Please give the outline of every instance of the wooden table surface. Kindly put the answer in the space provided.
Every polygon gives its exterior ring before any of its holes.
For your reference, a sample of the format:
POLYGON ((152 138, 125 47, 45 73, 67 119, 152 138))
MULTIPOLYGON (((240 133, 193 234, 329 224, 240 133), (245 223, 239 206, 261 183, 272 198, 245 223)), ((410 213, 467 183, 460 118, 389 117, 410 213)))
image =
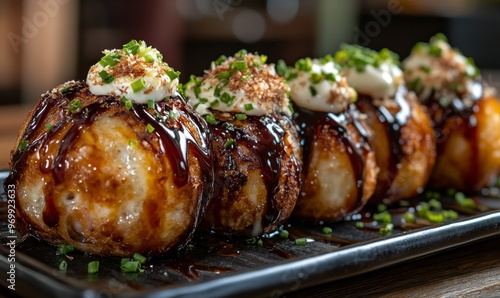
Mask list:
POLYGON ((10 153, 14 146, 20 128, 32 106, 24 106, 21 105, 17 106, 0 106, 0 169, 7 169, 9 164, 10 153))
POLYGON ((287 294, 286 297, 396 297, 418 298, 427 297, 500 297, 500 237, 495 237, 422 258, 375 271, 350 278, 337 281, 287 294))

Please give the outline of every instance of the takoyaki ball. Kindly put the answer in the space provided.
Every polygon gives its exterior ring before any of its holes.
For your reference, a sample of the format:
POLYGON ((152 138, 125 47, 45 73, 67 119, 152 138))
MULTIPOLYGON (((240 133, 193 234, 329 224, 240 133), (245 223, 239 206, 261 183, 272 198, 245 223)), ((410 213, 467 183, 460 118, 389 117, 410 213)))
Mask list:
POLYGON ((409 87, 417 93, 419 99, 427 108, 433 123, 437 140, 437 161, 429 183, 431 187, 439 189, 451 188, 464 191, 477 191, 484 187, 493 185, 497 180, 500 169, 500 102, 495 96, 495 91, 483 83, 478 69, 470 58, 466 58, 456 49, 451 48, 444 35, 439 34, 431 38, 430 43, 419 43, 415 45, 410 55, 404 62, 404 75, 409 87))
POLYGON ((370 128, 365 124, 364 116, 359 113, 353 104, 357 96, 356 91, 347 84, 346 80, 340 73, 340 68, 330 56, 320 59, 313 59, 307 58, 297 61, 294 68, 288 68, 284 75, 288 80, 291 90, 291 98, 295 106, 294 119, 299 127, 299 131, 303 148, 303 159, 302 186, 298 201, 293 216, 312 222, 329 222, 341 220, 345 217, 360 210, 371 196, 375 188, 378 169, 375 163, 375 156, 368 142, 370 128))
POLYGON ((205 122, 175 93, 178 82, 177 74, 162 59, 157 51, 148 47, 142 42, 133 41, 120 50, 104 51, 105 57, 90 69, 86 82, 67 82, 44 94, 29 115, 21 131, 12 155, 11 172, 5 183, 6 189, 15 188, 17 224, 28 232, 53 244, 69 244, 84 252, 99 255, 130 256, 135 253, 158 254, 182 245, 189 239, 201 217, 205 202, 203 194, 207 196, 211 185, 213 171, 205 122))
POLYGON ((375 152, 376 162, 380 170, 377 179, 377 186, 374 194, 370 202, 385 202, 390 203, 413 197, 424 190, 435 162, 435 140, 431 122, 423 107, 416 99, 412 92, 408 92, 403 79, 403 74, 398 65, 397 56, 385 48, 379 52, 358 46, 350 45, 345 45, 335 56, 335 60, 342 65, 342 71, 345 75, 349 84, 358 91, 358 99, 356 105, 362 113, 366 113, 368 125, 374 130, 374 136, 371 141, 375 152))
POLYGON ((215 190, 208 206, 204 222, 205 228, 220 234, 248 236, 255 236, 274 231, 289 217, 296 203, 300 185, 300 146, 296 129, 292 122, 287 93, 289 89, 284 80, 275 73, 274 66, 266 64, 266 56, 249 54, 242 50, 230 58, 220 57, 202 77, 192 77, 186 88, 188 102, 207 120, 214 152, 215 166, 215 190))

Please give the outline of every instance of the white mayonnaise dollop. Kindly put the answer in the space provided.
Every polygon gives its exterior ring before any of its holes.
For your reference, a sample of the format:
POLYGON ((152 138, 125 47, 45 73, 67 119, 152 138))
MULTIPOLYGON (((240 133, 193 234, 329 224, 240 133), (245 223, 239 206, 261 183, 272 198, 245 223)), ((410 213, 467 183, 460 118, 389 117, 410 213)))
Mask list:
POLYGON ((163 100, 176 92, 179 81, 178 74, 163 61, 161 54, 155 49, 149 47, 142 41, 136 43, 136 47, 126 47, 134 43, 134 41, 124 46, 124 49, 105 50, 103 59, 91 67, 87 76, 87 83, 91 92, 97 95, 107 95, 123 97, 137 104, 145 104, 150 100, 157 102, 163 100), (110 64, 105 61, 115 61, 110 64))
POLYGON ((206 71, 203 77, 196 78, 192 77, 191 81, 186 84, 186 95, 188 99, 188 103, 196 109, 202 115, 210 114, 212 110, 224 112, 245 114, 251 116, 261 116, 276 113, 282 113, 291 114, 287 93, 289 88, 285 81, 277 75, 273 65, 265 64, 266 57, 243 52, 239 52, 235 56, 222 59, 216 62, 212 62, 211 69, 206 71))
POLYGON ((468 59, 455 49, 450 46, 444 37, 433 37, 429 43, 419 43, 413 49, 409 57, 403 61, 404 73, 405 79, 410 89, 418 93, 420 99, 425 100, 434 92, 441 98, 441 101, 450 100, 460 94, 462 98, 474 96, 477 86, 476 82, 479 75, 479 72, 472 60, 468 59))
POLYGON ((369 95, 375 98, 389 97, 390 98, 394 96, 399 86, 404 82, 403 77, 403 73, 399 67, 391 63, 383 62, 377 67, 370 65, 366 65, 362 71, 359 71, 354 68, 345 68, 345 74, 348 84, 354 88, 355 88, 358 93, 369 95))
POLYGON ((291 78, 288 82, 291 90, 291 99, 297 106, 314 111, 339 113, 345 110, 350 103, 356 100, 357 94, 355 90, 348 85, 345 78, 340 75, 340 68, 334 61, 326 61, 313 58, 310 70, 295 69, 296 77, 291 78))

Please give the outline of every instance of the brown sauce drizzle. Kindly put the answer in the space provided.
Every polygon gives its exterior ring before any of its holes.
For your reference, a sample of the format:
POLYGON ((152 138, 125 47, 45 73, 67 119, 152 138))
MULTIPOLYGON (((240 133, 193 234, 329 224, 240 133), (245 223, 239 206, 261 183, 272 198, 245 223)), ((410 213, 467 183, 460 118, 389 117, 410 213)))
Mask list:
MULTIPOLYGON (((480 164, 477 160, 479 157, 479 148, 477 122, 474 113, 477 109, 477 102, 483 98, 486 86, 482 82, 476 81, 473 88, 478 91, 473 93, 470 99, 474 103, 470 106, 464 105, 463 98, 467 95, 463 94, 459 94, 451 100, 450 104, 443 107, 440 103, 439 93, 433 92, 430 96, 428 100, 424 103, 430 115, 436 138, 436 152, 438 156, 442 155, 446 147, 448 137, 452 131, 460 128, 464 128, 464 136, 470 141, 471 155, 472 160, 470 164, 480 164), (448 125, 454 122, 455 126, 448 125)), ((466 181, 470 182, 468 186, 473 188, 480 171, 479 166, 474 166, 466 174, 467 176, 466 181)))
POLYGON ((356 117, 352 115, 350 109, 338 114, 312 111, 296 107, 296 111, 294 118, 297 124, 303 150, 303 171, 306 175, 309 167, 310 146, 314 139, 315 135, 320 134, 324 126, 328 125, 330 130, 335 130, 341 143, 347 146, 347 152, 349 156, 355 177, 358 197, 355 209, 358 209, 363 203, 364 196, 363 191, 365 167, 364 168, 366 156, 371 150, 368 143, 368 133, 356 117), (346 128, 347 124, 354 124, 354 126, 362 137, 360 142, 354 143, 346 128))
MULTIPOLYGON (((85 107, 78 113, 67 113, 50 131, 41 133, 35 140, 33 135, 42 128, 43 130, 49 114, 54 113, 53 109, 65 110, 66 105, 74 98, 77 92, 86 93, 81 96, 92 96, 85 83, 80 82, 65 93, 57 93, 55 98, 52 93, 45 94, 30 120, 23 137, 29 142, 25 149, 16 151, 13 157, 11 172, 4 185, 13 184, 19 179, 19 173, 30 155, 34 151, 48 150, 49 144, 53 136, 61 132, 61 127, 68 127, 66 123, 71 122, 69 127, 62 137, 56 152, 47 154, 47 160, 40 162, 40 172, 45 173, 50 172, 54 183, 47 183, 45 202, 45 207, 43 211, 43 220, 48 227, 57 227, 59 219, 59 214, 52 193, 52 188, 64 181, 65 169, 69 166, 66 159, 70 149, 84 127, 91 124, 99 114, 111 106, 124 105, 115 98, 106 96, 102 96, 93 103, 85 107), (53 159, 51 163, 49 159, 50 155, 53 159)), ((183 100, 179 97, 177 102, 173 103, 176 107, 176 111, 187 115, 194 129, 201 135, 200 143, 182 121, 175 121, 171 127, 160 122, 148 110, 146 105, 134 105, 132 111, 145 125, 150 124, 155 128, 154 133, 158 137, 162 151, 169 159, 174 171, 176 186, 185 186, 189 181, 187 153, 188 148, 192 148, 196 157, 200 160, 204 182, 202 201, 199 206, 200 212, 204 211, 205 202, 212 190, 213 170, 211 151, 211 147, 206 141, 206 130, 200 117, 189 115, 183 100)), ((158 113, 165 120, 171 109, 166 101, 156 104, 158 113)), ((193 224, 197 225, 200 220, 198 215, 193 224)))
MULTIPOLYGON (((177 122, 171 127, 166 125, 166 114, 168 118, 169 112, 173 110, 164 102, 160 102, 156 104, 157 115, 153 115, 147 106, 134 104, 132 108, 133 113, 146 125, 148 124, 152 125, 154 129, 153 133, 157 135, 160 145, 161 153, 166 155, 169 159, 171 165, 174 169, 174 181, 177 186, 181 187, 187 184, 189 179, 188 160, 188 148, 193 148, 197 158, 202 162, 203 176, 207 183, 212 180, 213 174, 212 158, 211 153, 210 146, 205 140, 207 139, 205 130, 202 129, 202 121, 196 117, 191 117, 194 123, 198 133, 202 136, 200 140, 201 144, 198 144, 198 141, 188 128, 181 121, 177 122), (163 117, 159 122, 158 117, 163 117)), ((176 105, 177 111, 172 112, 180 112, 184 114, 188 113, 184 105, 176 105)))
POLYGON ((388 137, 389 147, 392 151, 390 155, 388 170, 387 181, 383 185, 378 182, 377 185, 377 189, 382 190, 378 193, 384 194, 388 191, 399 170, 399 165, 404 155, 401 141, 401 128, 405 126, 408 121, 411 117, 412 110, 410 105, 405 96, 408 92, 406 87, 400 86, 394 96, 394 103, 397 105, 398 109, 397 113, 391 112, 385 105, 375 105, 371 96, 360 94, 359 93, 357 106, 368 105, 375 110, 378 120, 384 125, 388 137))
POLYGON ((465 106, 462 99, 466 95, 462 94, 458 94, 455 98, 452 99, 450 104, 444 107, 440 103, 439 95, 435 92, 430 95, 429 100, 425 101, 424 103, 431 117, 436 134, 438 155, 444 149, 442 145, 446 142, 448 135, 444 128, 445 124, 454 118, 467 120, 467 132, 472 138, 473 130, 477 124, 475 117, 473 116, 474 112, 477 108, 477 103, 484 95, 485 87, 483 83, 479 82, 474 82, 475 88, 480 91, 472 94, 473 105, 469 107, 465 106))
MULTIPOLYGON (((286 152, 283 144, 284 140, 285 132, 279 123, 277 119, 271 116, 253 117, 249 116, 245 121, 245 125, 250 125, 255 126, 254 135, 249 135, 242 129, 227 122, 221 121, 214 125, 210 125, 212 134, 216 135, 225 140, 232 138, 237 143, 242 143, 247 148, 252 151, 253 155, 258 157, 259 165, 263 175, 264 181, 267 191, 267 208, 262 220, 262 225, 263 229, 276 223, 280 218, 280 211, 276 204, 276 194, 279 188, 279 183, 282 170, 282 159, 286 152)), ((227 187, 222 179, 216 179, 214 188, 218 189, 227 187)), ((216 197, 212 202, 216 210, 220 210, 223 206, 217 207, 219 201, 216 197)), ((237 167, 234 160, 230 158, 230 164, 226 167, 237 167)), ((237 147, 233 146, 220 150, 236 150, 237 147)))

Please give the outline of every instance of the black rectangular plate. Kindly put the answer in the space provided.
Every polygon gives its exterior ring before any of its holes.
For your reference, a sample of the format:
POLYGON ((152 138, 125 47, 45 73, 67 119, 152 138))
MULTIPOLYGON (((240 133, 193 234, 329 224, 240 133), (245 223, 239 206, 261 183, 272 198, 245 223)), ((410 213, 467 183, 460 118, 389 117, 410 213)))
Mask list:
MULTIPOLYGON (((24 297, 188 297, 270 296, 274 297, 303 288, 353 276, 483 239, 500 234, 500 198, 476 198, 485 209, 469 214, 463 213, 454 221, 436 225, 418 226, 408 231, 398 225, 390 236, 380 236, 376 225, 371 229, 358 229, 354 226, 357 219, 329 225, 334 231, 330 237, 322 234, 322 226, 291 223, 286 227, 291 233, 287 240, 276 235, 263 238, 261 243, 250 243, 245 239, 228 239, 202 233, 196 235, 191 245, 179 253, 149 258, 145 264, 143 273, 123 273, 120 268, 120 257, 97 257, 79 252, 72 252, 69 257, 56 255, 56 247, 29 236, 15 246, 15 262, 9 259, 9 246, 0 245, 0 269, 2 273, 0 283, 5 289, 9 284, 5 273, 15 264, 16 285, 15 294, 24 297), (93 260, 101 262, 98 274, 87 274, 87 263, 93 260), (294 239, 304 237, 311 240, 304 246, 296 245, 294 239), (68 263, 67 271, 59 271, 58 266, 63 259, 68 263)), ((0 206, 0 234, 2 243, 8 243, 6 216, 7 204, 4 196, 0 206)), ((1 184, 8 173, 2 170, 0 177, 1 184)), ((395 210, 394 217, 396 222, 402 210, 395 210)), ((362 214, 372 212, 365 209, 362 214)))

